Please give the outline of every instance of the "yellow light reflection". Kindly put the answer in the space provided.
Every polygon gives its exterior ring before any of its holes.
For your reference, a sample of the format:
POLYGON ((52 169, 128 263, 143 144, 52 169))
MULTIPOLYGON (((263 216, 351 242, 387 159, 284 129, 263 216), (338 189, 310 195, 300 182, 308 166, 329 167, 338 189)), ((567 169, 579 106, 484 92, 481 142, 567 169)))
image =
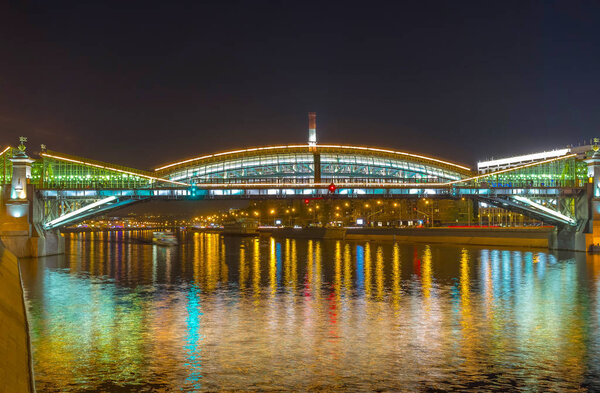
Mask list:
POLYGON ((276 274, 277 276, 276 257, 276 244, 275 240, 272 236, 270 239, 269 252, 269 273, 271 293, 272 298, 276 293, 277 287, 276 274))
POLYGON ((291 278, 290 265, 291 261, 290 260, 290 239, 288 238, 287 237, 285 241, 284 254, 283 266, 284 270, 284 284, 287 288, 290 284, 291 278))
POLYGON ((221 282, 226 284, 228 281, 228 267, 226 261, 226 248, 224 243, 223 242, 221 249, 220 260, 221 262, 220 267, 221 265, 220 271, 221 269, 221 282))
POLYGON ((432 281, 432 269, 431 265, 432 261, 432 255, 430 246, 426 245, 423 253, 421 271, 422 291, 424 298, 428 299, 431 295, 432 281))
POLYGON ((322 275, 322 255, 321 242, 316 240, 315 245, 315 270, 314 289, 315 297, 320 300, 321 297, 322 275))
POLYGON ((470 327, 471 306, 470 305, 470 288, 469 265, 469 251, 463 248, 461 252, 460 271, 461 302, 462 322, 464 328, 466 329, 470 327))
POLYGON ((346 244, 344 248, 344 284, 345 292, 346 296, 350 295, 352 288, 352 258, 350 245, 346 244))
POLYGON ((260 300, 260 295, 261 291, 260 284, 260 277, 261 273, 260 262, 260 244, 258 239, 254 239, 253 265, 253 286, 255 302, 254 301, 255 305, 258 305, 260 300))
POLYGON ((365 294, 367 298, 371 298, 371 282, 372 278, 371 269, 371 255, 370 242, 366 242, 364 250, 364 261, 365 281, 364 285, 365 289, 365 294))
POLYGON ((307 274, 307 291, 311 291, 312 290, 313 278, 313 267, 314 257, 313 244, 313 240, 308 240, 307 249, 307 271, 306 276, 307 274))
POLYGON ((292 293, 295 293, 297 288, 298 283, 297 274, 297 251, 296 240, 292 238, 291 243, 291 285, 292 293))
POLYGON ((335 247, 334 262, 334 268, 335 272, 334 277, 334 289, 337 301, 340 297, 341 287, 341 262, 342 258, 341 243, 340 241, 336 241, 335 247))
POLYGON ((383 261, 384 261, 383 248, 378 245, 376 253, 376 276, 377 296, 377 300, 383 300, 384 288, 384 284, 383 261))
POLYGON ((240 254, 239 261, 239 284, 240 290, 244 291, 246 287, 247 273, 246 265, 245 248, 244 244, 242 243, 240 247, 239 254, 240 254))
POLYGON ((400 298, 401 294, 401 288, 400 279, 401 275, 400 256, 400 251, 398 243, 395 243, 393 249, 393 257, 392 255, 393 263, 393 272, 392 295, 392 303, 395 310, 399 309, 400 298))
POLYGON ((219 275, 220 255, 220 238, 217 234, 212 234, 208 237, 209 241, 207 245, 208 251, 206 254, 204 270, 205 285, 203 289, 204 289, 208 292, 212 292, 216 288, 217 282, 219 275))

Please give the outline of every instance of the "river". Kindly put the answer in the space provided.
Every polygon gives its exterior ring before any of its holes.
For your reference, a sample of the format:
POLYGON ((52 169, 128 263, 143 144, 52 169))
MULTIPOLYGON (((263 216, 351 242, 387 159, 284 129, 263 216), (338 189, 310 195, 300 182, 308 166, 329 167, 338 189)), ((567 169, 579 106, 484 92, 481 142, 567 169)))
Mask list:
POLYGON ((37 392, 84 392, 323 391, 592 391, 600 389, 600 261, 579 253, 558 253, 537 249, 512 249, 384 242, 225 237, 214 234, 182 233, 180 246, 167 248, 139 242, 152 234, 137 231, 123 232, 66 234, 66 255, 20 261, 29 316, 37 392))

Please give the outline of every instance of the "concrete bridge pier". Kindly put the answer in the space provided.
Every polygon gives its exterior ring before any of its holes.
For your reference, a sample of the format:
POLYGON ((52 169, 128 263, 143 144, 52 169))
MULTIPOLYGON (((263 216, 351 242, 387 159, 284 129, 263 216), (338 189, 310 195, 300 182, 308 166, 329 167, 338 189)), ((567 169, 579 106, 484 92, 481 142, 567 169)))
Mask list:
POLYGON ((549 240, 549 248, 553 250, 561 250, 576 251, 587 252, 589 248, 589 234, 581 232, 576 229, 566 228, 555 228, 549 240))
MULTIPOLYGON (((58 229, 48 230, 43 229, 39 213, 43 211, 43 201, 39 200, 33 191, 33 185, 28 185, 29 196, 26 204, 22 201, 16 206, 19 212, 18 217, 14 217, 15 211, 15 205, 3 198, 1 205, 4 207, 0 212, 0 239, 7 249, 19 258, 26 257, 37 257, 60 254, 64 253, 64 238, 58 229)), ((6 189, 2 194, 6 195, 6 189)))
POLYGON ((597 252, 600 248, 600 151, 597 138, 594 143, 592 156, 585 160, 588 166, 588 181, 583 194, 575 198, 575 216, 579 224, 577 227, 557 227, 549 243, 551 249, 564 250, 570 250, 588 252, 597 252))
POLYGON ((586 190, 587 192, 588 201, 587 205, 588 209, 587 215, 589 219, 587 223, 586 233, 588 234, 586 244, 586 251, 598 252, 600 245, 600 148, 598 144, 599 140, 598 138, 594 138, 593 153, 589 158, 585 160, 588 166, 588 182, 586 190))
POLYGON ((33 160, 29 158, 25 152, 25 147, 23 143, 27 139, 22 137, 18 152, 10 159, 13 167, 12 181, 10 185, 4 185, 0 193, 0 239, 7 249, 18 257, 37 257, 64 253, 64 239, 58 230, 45 231, 42 225, 44 214, 44 202, 38 197, 32 184, 28 184, 31 176, 31 164, 33 160))
MULTIPOLYGON (((590 182, 585 186, 585 192, 574 198, 575 217, 578 223, 577 227, 565 226, 556 227, 549 241, 549 248, 556 250, 563 250, 587 252, 591 250, 593 244, 600 242, 600 204, 600 200, 596 200, 594 196, 594 184, 590 182)), ((597 172, 600 176, 600 171, 597 172)))
POLYGON ((591 187, 588 185, 585 192, 574 198, 575 217, 579 223, 577 227, 567 226, 556 226, 549 240, 549 248, 555 250, 563 250, 587 252, 589 250, 593 235, 592 228, 593 219, 590 214, 591 195, 590 193, 591 187))

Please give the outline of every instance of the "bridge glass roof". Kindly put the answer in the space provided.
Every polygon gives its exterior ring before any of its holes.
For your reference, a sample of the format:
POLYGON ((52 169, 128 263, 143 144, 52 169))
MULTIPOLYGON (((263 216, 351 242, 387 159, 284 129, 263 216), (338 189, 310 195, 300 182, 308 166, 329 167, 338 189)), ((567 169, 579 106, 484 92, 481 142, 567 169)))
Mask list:
POLYGON ((309 154, 268 154, 221 161, 187 167, 171 174, 167 177, 172 180, 195 183, 213 183, 239 181, 259 182, 263 180, 267 182, 273 182, 278 180, 289 181, 298 180, 308 182, 313 176, 313 157, 309 154))
POLYGON ((437 167, 416 162, 372 155, 332 154, 328 154, 321 155, 322 174, 322 178, 336 182, 364 180, 365 182, 374 181, 382 182, 389 181, 401 183, 426 182, 439 182, 457 180, 462 178, 461 174, 437 167))
MULTIPOLYGON (((182 165, 171 165, 162 170, 156 171, 157 175, 173 180, 196 184, 209 183, 258 183, 262 182, 297 183, 309 183, 313 181, 315 156, 307 147, 293 147, 274 150, 254 150, 225 155, 212 156, 196 160, 185 160, 182 165)), ((320 160, 322 181, 349 182, 392 182, 399 183, 422 182, 446 182, 460 179, 470 174, 466 168, 431 159, 418 158, 389 151, 367 150, 363 148, 339 147, 335 148, 321 148, 317 150, 320 160)))

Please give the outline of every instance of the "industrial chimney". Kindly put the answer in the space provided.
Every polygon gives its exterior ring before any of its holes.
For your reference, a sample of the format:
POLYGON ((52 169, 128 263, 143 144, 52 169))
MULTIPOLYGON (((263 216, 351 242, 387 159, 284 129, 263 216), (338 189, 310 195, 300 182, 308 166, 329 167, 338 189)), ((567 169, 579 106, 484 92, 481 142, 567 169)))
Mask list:
POLYGON ((309 137, 308 141, 309 147, 316 147, 317 142, 316 133, 316 113, 314 112, 310 112, 308 113, 309 121, 309 137))

